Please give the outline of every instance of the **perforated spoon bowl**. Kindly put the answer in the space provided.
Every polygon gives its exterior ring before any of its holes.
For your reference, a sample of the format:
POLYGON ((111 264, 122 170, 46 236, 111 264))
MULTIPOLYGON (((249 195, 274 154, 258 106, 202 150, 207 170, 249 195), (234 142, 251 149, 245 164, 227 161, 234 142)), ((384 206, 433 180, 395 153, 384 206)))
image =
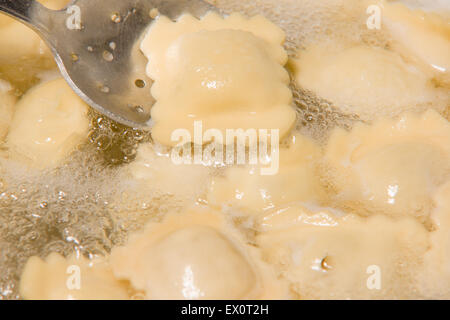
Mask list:
POLYGON ((151 79, 145 75, 146 58, 139 51, 139 46, 146 29, 159 13, 175 20, 184 12, 199 17, 216 8, 201 0, 74 0, 65 9, 56 11, 47 9, 35 0, 0 0, 0 12, 5 13, 26 24, 37 32, 50 47, 61 73, 73 90, 88 104, 103 114, 121 123, 135 128, 146 129, 151 127, 150 111, 154 101, 150 93, 151 79))

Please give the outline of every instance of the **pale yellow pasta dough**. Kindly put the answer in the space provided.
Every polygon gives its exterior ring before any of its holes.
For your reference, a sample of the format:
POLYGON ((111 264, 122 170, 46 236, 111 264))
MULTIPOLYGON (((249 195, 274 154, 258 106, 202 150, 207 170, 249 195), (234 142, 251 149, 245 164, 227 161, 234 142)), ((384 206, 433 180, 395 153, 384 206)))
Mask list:
POLYGON ((20 286, 20 292, 23 298, 33 300, 98 300, 102 299, 115 300, 120 300, 129 299, 128 289, 126 283, 115 279, 109 266, 105 261, 71 257, 67 259, 56 253, 51 253, 45 260, 45 261, 35 256, 30 258, 27 262, 21 277, 20 286))
MULTIPOLYGON (((81 164, 79 157, 68 157, 75 149, 94 157, 95 148, 80 148, 90 134, 89 108, 60 77, 48 47, 31 29, 0 13, 0 208, 0 230, 0 297, 32 299, 293 299, 383 299, 450 298, 450 123, 439 114, 449 113, 450 23, 444 14, 427 13, 382 0, 372 2, 382 7, 382 30, 365 30, 367 1, 354 0, 351 10, 344 1, 284 0, 256 1, 248 6, 241 0, 212 1, 222 8, 267 13, 289 32, 288 48, 297 45, 305 48, 289 66, 299 86, 332 103, 341 113, 358 115, 364 121, 347 130, 320 126, 324 110, 306 96, 304 106, 318 122, 298 131, 289 74, 284 67, 288 61, 283 30, 262 16, 246 17, 237 13, 224 17, 212 12, 199 19, 184 14, 175 22, 151 10, 155 18, 139 47, 148 60, 146 72, 154 81, 150 90, 157 102, 151 111, 152 142, 136 142, 137 156, 128 165, 101 167, 90 163, 81 177, 78 171, 81 164), (194 139, 194 121, 202 121, 202 130, 218 129, 225 138, 227 129, 279 129, 281 147, 275 175, 263 175, 261 169, 273 166, 276 155, 272 154, 271 163, 224 163, 208 154, 194 164, 176 164, 171 152, 177 150, 172 135, 177 129, 186 129, 194 139), (111 253, 104 257, 62 256, 54 251, 44 259, 32 255, 41 249, 27 242, 37 236, 45 240, 67 230, 64 225, 45 228, 47 222, 66 220, 60 211, 83 217, 75 223, 86 236, 80 245, 100 249, 112 241, 111 253), (323 145, 299 133, 311 129, 321 138, 323 145), (59 172, 50 169, 73 160, 75 165, 59 172), (111 211, 111 221, 95 214, 99 211, 111 211), (302 14, 298 21, 287 10, 290 6, 302 14), (117 245, 130 231, 143 227, 140 231, 130 234, 125 244, 117 245), (313 42, 324 35, 331 40, 328 44, 313 42), (22 166, 36 175, 21 176, 22 166), (26 240, 18 250, 12 240, 26 240), (69 174, 75 174, 79 183, 64 178, 69 174), (105 232, 91 228, 104 224, 105 232), (31 257, 23 266, 19 257, 31 257), (94 188, 93 199, 84 196, 94 188), (343 34, 342 30, 353 30, 355 34, 343 34), (366 41, 384 46, 370 47, 366 41), (17 271, 23 270, 17 284, 17 271), (94 209, 84 213, 86 206, 94 209)), ((112 123, 95 127, 113 141, 112 150, 103 150, 108 157, 129 147, 130 138, 119 136, 138 133, 112 123)), ((52 9, 60 9, 70 0, 38 0, 52 9)), ((202 151, 213 144, 203 141, 202 151)))
POLYGON ((430 297, 445 299, 450 299, 450 181, 441 187, 435 198, 436 207, 431 215, 435 228, 431 233, 431 248, 425 255, 425 268, 421 277, 423 284, 425 294, 430 297))
POLYGON ((182 214, 176 214, 167 216, 162 223, 150 223, 143 232, 132 237, 126 246, 113 249, 111 255, 111 263, 114 273, 117 278, 129 280, 135 289, 144 291, 147 299, 250 299, 282 297, 285 291, 267 266, 258 260, 253 248, 245 244, 239 235, 224 220, 222 216, 204 208, 195 208, 182 214))
POLYGON ((387 28, 394 41, 393 46, 406 57, 421 64, 436 74, 448 88, 450 85, 450 24, 449 22, 450 12, 443 16, 433 12, 426 12, 419 9, 411 9, 399 2, 390 2, 382 1, 382 21, 383 27, 387 28))
POLYGON ((282 275, 292 283, 294 289, 302 299, 346 299, 401 298, 414 297, 414 282, 418 257, 426 251, 428 244, 427 232, 423 226, 409 218, 396 221, 384 216, 373 216, 367 219, 354 215, 350 215, 330 209, 295 206, 285 208, 265 216, 261 221, 261 231, 256 243, 261 247, 266 260, 278 266, 282 275))
POLYGON ((287 55, 282 46, 284 35, 282 30, 261 16, 257 16, 248 19, 238 14, 223 18, 212 12, 200 20, 188 15, 183 15, 176 23, 162 16, 152 25, 141 45, 141 49, 149 60, 146 73, 155 81, 152 87, 152 94, 157 101, 152 110, 152 119, 154 126, 151 133, 158 142, 167 145, 176 145, 178 141, 172 141, 172 133, 178 129, 190 130, 192 137, 194 121, 202 121, 203 131, 213 128, 220 130, 225 138, 225 129, 279 129, 281 138, 292 128, 296 118, 295 110, 291 107, 292 95, 288 87, 289 75, 283 67, 287 60, 287 55))
POLYGON ((279 170, 273 175, 262 175, 259 166, 232 167, 227 168, 223 176, 214 177, 209 188, 208 199, 209 203, 216 206, 229 205, 234 206, 251 213, 256 213, 274 208, 291 202, 298 201, 320 202, 324 197, 325 192, 320 183, 316 165, 322 154, 321 148, 313 141, 299 134, 292 137, 289 146, 280 150, 279 170))
MULTIPOLYGON (((51 52, 44 42, 32 29, 18 21, 3 14, 0 14, 0 74, 9 81, 17 83, 23 89, 27 89, 27 83, 43 69, 51 68, 55 66, 51 52)), ((40 0, 40 2, 47 7, 54 10, 63 8, 71 0, 40 0)))
POLYGON ((144 144, 139 147, 135 161, 129 165, 128 169, 132 177, 141 183, 146 190, 150 193, 155 192, 172 195, 181 201, 190 201, 193 199, 197 199, 204 193, 209 180, 209 170, 205 165, 187 164, 175 165, 171 158, 171 154, 163 150, 159 150, 151 144, 144 144))
POLYGON ((16 98, 13 91, 14 89, 9 83, 5 81, 0 79, 0 143, 4 139, 8 131, 13 114, 14 110, 14 106, 16 101, 16 98))
POLYGON ((300 87, 312 91, 322 98, 328 100, 338 107, 341 112, 348 114, 355 114, 365 121, 386 116, 396 115, 403 111, 413 108, 418 105, 426 106, 434 100, 448 98, 448 93, 434 88, 428 75, 415 66, 408 64, 396 53, 383 49, 361 45, 357 45, 346 48, 333 47, 322 45, 313 45, 299 53, 299 58, 294 61, 295 76, 300 87))
POLYGON ((430 110, 421 115, 415 114, 406 114, 395 120, 381 120, 370 126, 362 124, 355 126, 350 133, 338 128, 334 131, 328 143, 325 155, 325 160, 330 167, 331 182, 337 190, 336 200, 347 207, 358 208, 359 212, 366 210, 370 212, 380 212, 397 216, 414 216, 420 218, 421 222, 426 222, 433 204, 432 198, 438 187, 450 178, 450 124, 434 111, 430 110))
POLYGON ((17 102, 9 133, 7 137, 7 145, 12 155, 21 158, 36 167, 48 167, 56 165, 86 139, 89 127, 89 121, 87 117, 88 107, 72 90, 63 79, 57 79, 39 85, 33 88, 17 102))

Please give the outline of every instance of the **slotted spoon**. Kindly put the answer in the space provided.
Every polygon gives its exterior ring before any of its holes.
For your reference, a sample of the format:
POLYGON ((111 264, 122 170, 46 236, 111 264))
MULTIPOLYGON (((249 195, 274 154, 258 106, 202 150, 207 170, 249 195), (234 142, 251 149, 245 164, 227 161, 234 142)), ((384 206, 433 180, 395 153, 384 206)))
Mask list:
POLYGON ((0 0, 0 11, 7 14, 24 23, 36 31, 49 46, 63 76, 75 92, 88 104, 105 115, 121 123, 136 128, 147 129, 151 126, 150 111, 154 101, 150 93, 151 80, 145 73, 146 59, 139 50, 139 46, 146 29, 158 13, 175 20, 183 13, 189 13, 199 18, 209 11, 218 9, 201 0, 74 0, 64 9, 56 11, 48 9, 35 0, 0 0))

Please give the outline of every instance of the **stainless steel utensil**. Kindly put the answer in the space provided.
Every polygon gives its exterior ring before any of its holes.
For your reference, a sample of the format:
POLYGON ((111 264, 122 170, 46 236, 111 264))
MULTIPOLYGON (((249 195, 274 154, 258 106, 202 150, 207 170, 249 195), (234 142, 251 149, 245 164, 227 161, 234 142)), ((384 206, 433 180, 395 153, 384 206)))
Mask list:
POLYGON ((44 39, 51 49, 62 75, 77 94, 92 107, 107 116, 121 123, 136 128, 147 129, 151 126, 150 111, 154 101, 150 93, 151 80, 145 74, 146 59, 139 50, 140 41, 157 12, 174 20, 184 13, 189 13, 199 18, 209 11, 218 9, 201 0, 74 0, 65 9, 56 11, 48 9, 34 0, 0 0, 0 12, 4 12, 31 27, 44 39))

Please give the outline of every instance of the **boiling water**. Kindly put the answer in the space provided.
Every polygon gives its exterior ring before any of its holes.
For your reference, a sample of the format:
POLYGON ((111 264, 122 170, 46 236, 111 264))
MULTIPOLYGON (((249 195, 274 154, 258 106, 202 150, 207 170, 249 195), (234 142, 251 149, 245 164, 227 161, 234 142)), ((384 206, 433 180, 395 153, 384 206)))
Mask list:
MULTIPOLYGON (((58 168, 44 171, 30 171, 7 159, 0 158, 1 177, 0 184, 0 298, 9 299, 20 298, 17 287, 24 264, 29 257, 36 255, 44 258, 51 252, 58 252, 67 256, 73 252, 87 256, 104 255, 115 245, 123 244, 129 233, 139 229, 146 221, 160 219, 167 211, 179 208, 179 200, 166 194, 140 189, 137 183, 128 179, 123 172, 123 167, 134 159, 139 144, 151 141, 149 134, 120 125, 91 111, 91 129, 86 143, 73 153, 67 163, 58 168)), ((336 44, 343 42, 361 42, 384 48, 390 40, 380 31, 369 31, 365 26, 366 19, 364 2, 359 0, 256 0, 252 1, 232 0, 210 0, 226 12, 239 11, 249 15, 262 14, 282 27, 287 33, 287 49, 291 56, 295 56, 298 49, 304 48, 310 43, 331 41, 336 44)), ((339 113, 331 103, 318 98, 312 93, 295 90, 294 94, 300 117, 298 129, 322 142, 330 130, 335 125, 349 128, 359 118, 339 113)), ((21 87, 24 91, 29 85, 21 83, 21 87)))

